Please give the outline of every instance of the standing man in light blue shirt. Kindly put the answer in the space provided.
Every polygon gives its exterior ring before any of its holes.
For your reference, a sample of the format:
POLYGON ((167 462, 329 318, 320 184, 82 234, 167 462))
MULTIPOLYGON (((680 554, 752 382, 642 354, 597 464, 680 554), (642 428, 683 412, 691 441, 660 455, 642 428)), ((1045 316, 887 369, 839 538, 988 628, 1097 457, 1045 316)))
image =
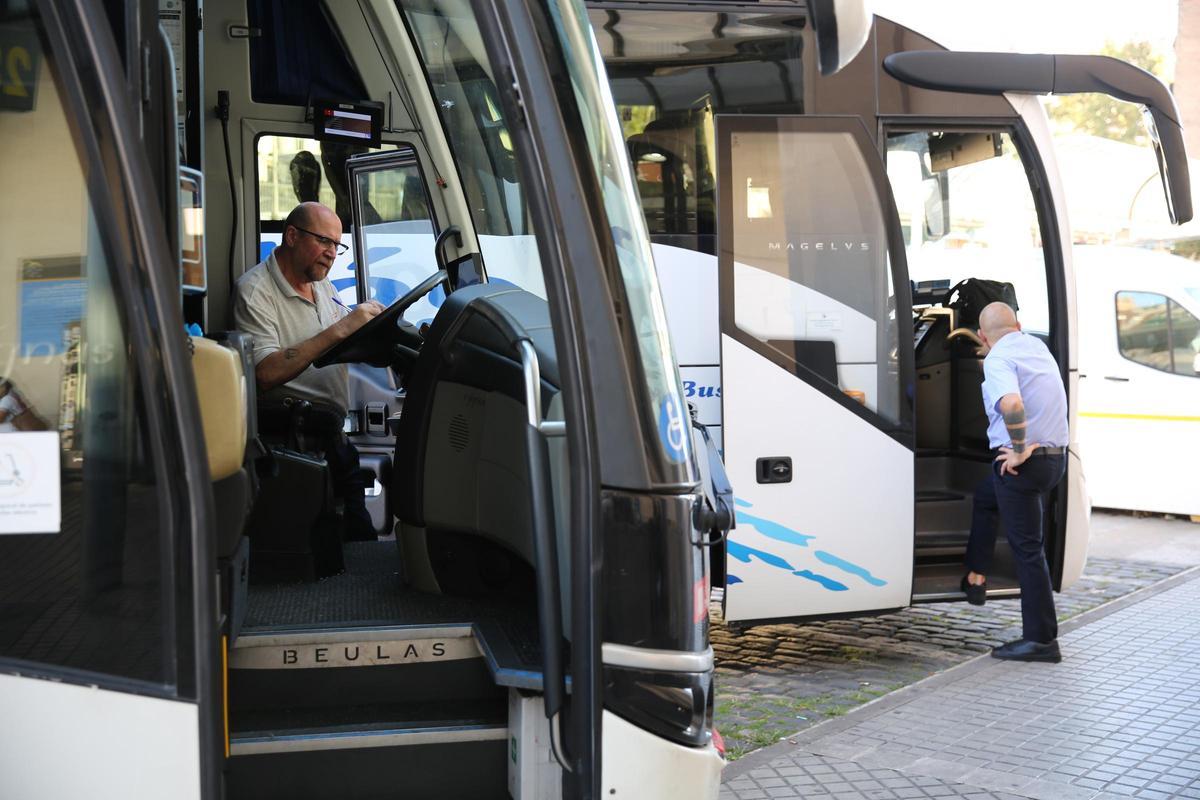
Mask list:
POLYGON ((984 360, 983 398, 989 421, 989 443, 996 455, 990 475, 975 490, 972 525, 966 555, 967 574, 962 580, 962 588, 971 604, 982 605, 986 598, 986 581, 995 548, 997 518, 1002 519, 1014 559, 1021 591, 1023 638, 992 650, 993 657, 1026 661, 1061 662, 1050 574, 1044 550, 1043 523, 1044 500, 1064 476, 1069 435, 1066 394, 1060 368, 1041 339, 1022 332, 1013 309, 1003 302, 993 302, 981 310, 979 335, 988 351, 984 360))

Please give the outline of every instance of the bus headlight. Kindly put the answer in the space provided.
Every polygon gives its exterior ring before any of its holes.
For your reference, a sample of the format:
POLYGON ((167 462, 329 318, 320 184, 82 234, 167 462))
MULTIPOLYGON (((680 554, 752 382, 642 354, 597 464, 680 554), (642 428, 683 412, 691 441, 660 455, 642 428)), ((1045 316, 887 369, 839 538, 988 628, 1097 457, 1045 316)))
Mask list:
POLYGON ((613 712, 639 726, 673 741, 692 746, 706 746, 711 740, 713 705, 713 675, 712 671, 697 673, 641 670, 604 665, 604 704, 613 712))

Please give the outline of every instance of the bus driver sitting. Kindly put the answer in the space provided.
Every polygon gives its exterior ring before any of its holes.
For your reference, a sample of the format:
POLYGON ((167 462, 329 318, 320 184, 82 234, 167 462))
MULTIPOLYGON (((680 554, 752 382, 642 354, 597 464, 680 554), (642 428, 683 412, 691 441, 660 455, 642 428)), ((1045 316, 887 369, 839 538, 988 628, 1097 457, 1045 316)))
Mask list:
POLYGON ((304 202, 291 211, 285 221, 282 241, 269 256, 238 279, 234 313, 236 328, 251 335, 260 408, 260 424, 264 433, 287 433, 285 420, 294 420, 297 407, 307 409, 304 429, 316 432, 331 473, 335 495, 343 501, 345 512, 345 540, 375 539, 375 530, 366 506, 357 450, 347 440, 341 428, 348 409, 348 371, 344 363, 317 369, 312 362, 356 331, 383 310, 379 303, 369 300, 350 311, 340 304, 327 277, 337 255, 343 251, 341 219, 329 208, 317 202, 304 202), (310 405, 296 406, 297 401, 307 401, 310 405))

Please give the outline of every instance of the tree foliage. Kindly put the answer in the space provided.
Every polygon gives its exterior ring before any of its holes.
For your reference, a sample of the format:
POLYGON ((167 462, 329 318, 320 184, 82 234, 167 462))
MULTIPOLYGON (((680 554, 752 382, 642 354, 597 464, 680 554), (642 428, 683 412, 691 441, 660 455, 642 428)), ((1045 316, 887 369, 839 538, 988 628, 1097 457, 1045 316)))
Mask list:
MULTIPOLYGON (((1047 109, 1051 118, 1060 129, 1098 136, 1136 145, 1147 145, 1149 141, 1140 106, 1097 93, 1060 96, 1047 109)), ((1120 45, 1108 41, 1101 53, 1129 62, 1163 78, 1164 57, 1155 51, 1150 43, 1145 41, 1129 42, 1120 45)))

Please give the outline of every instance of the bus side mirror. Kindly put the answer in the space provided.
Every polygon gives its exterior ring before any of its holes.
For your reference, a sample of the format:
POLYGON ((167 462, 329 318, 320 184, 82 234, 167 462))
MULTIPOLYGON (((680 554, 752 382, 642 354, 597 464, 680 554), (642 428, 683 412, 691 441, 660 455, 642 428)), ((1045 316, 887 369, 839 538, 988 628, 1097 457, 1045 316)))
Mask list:
POLYGON ((1164 188, 1171 223, 1180 224, 1190 221, 1193 215, 1189 170, 1179 113, 1170 90, 1154 75, 1129 63, 1108 56, 935 51, 907 51, 891 54, 884 59, 883 69, 895 79, 919 88, 981 94, 1002 94, 1009 92, 1031 94, 1065 94, 1095 92, 1142 105, 1145 110, 1164 188))
POLYGON ((820 72, 823 76, 833 75, 855 58, 865 45, 871 30, 873 15, 866 0, 809 0, 808 8, 815 35, 818 65, 820 72))
POLYGON ((935 241, 942 238, 950 231, 950 220, 949 182, 947 173, 941 172, 923 180, 922 185, 925 194, 924 199, 924 223, 925 227, 924 239, 928 241, 935 241))

